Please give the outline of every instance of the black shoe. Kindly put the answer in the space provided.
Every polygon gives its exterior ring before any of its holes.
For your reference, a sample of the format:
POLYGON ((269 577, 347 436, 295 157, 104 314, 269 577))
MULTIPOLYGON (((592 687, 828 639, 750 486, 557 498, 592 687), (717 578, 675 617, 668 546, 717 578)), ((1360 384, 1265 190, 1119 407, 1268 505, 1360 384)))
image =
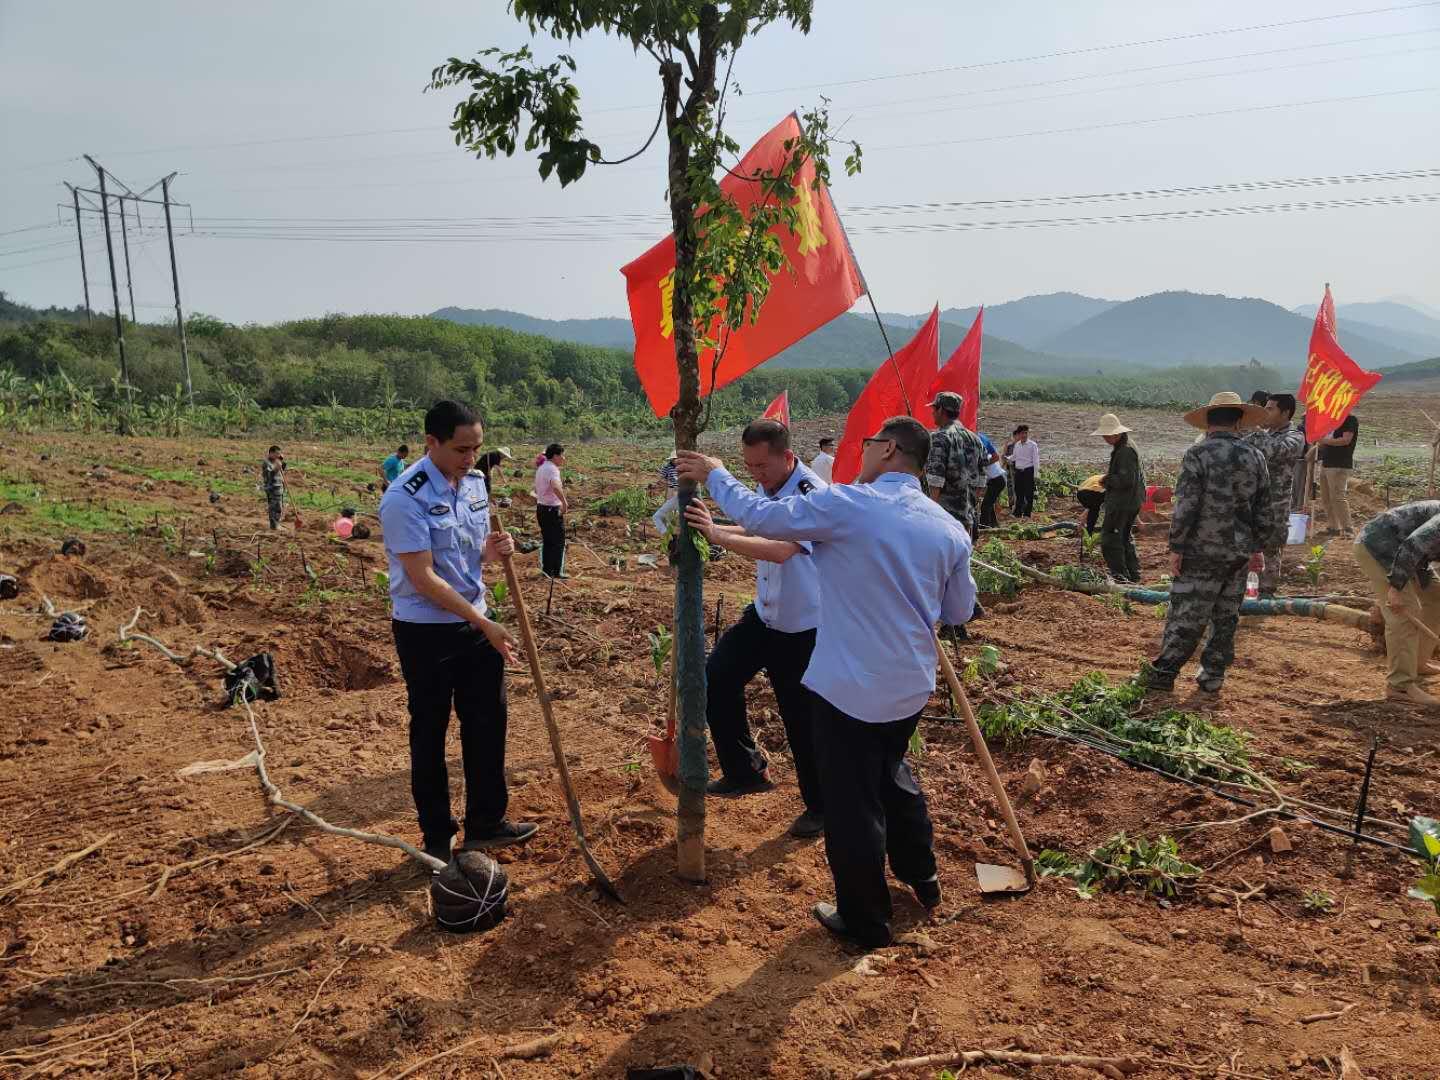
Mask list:
POLYGON ((460 831, 460 823, 452 817, 449 821, 448 832, 441 836, 425 836, 423 843, 424 852, 444 862, 449 862, 452 856, 452 849, 454 838, 460 831))
POLYGON ((881 934, 862 937, 854 933, 843 920, 834 905, 822 902, 813 906, 812 913, 824 928, 843 940, 859 945, 867 950, 886 947, 892 943, 892 937, 888 929, 881 934))
POLYGON ((426 854, 448 864, 452 856, 452 848, 453 834, 441 840, 437 839, 426 839, 423 849, 426 854))
POLYGON ((464 842, 461 846, 461 851, 479 851, 526 842, 538 832, 538 825, 527 822, 514 822, 503 820, 489 831, 482 833, 473 833, 467 830, 464 842))
POLYGON ((706 795, 726 797, 736 797, 773 790, 775 784, 763 773, 753 779, 744 781, 736 781, 724 776, 707 784, 706 795))
POLYGON ((915 895, 916 899, 928 912, 938 907, 941 901, 941 889, 936 876, 923 881, 906 883, 915 895))
POLYGON ((795 819, 788 831, 790 837, 798 839, 809 839, 824 834, 824 818, 822 814, 807 809, 795 819))
POLYGON ((971 621, 984 617, 986 613, 981 603, 977 601, 974 606, 971 617, 971 621))

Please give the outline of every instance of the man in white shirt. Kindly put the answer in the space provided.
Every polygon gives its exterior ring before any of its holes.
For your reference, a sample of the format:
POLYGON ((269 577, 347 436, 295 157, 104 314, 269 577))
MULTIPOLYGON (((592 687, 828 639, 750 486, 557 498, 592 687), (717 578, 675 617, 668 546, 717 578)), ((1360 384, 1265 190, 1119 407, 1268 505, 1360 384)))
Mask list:
POLYGON ((1021 424, 1013 432, 1014 440, 1007 458, 1014 466, 1014 486, 1015 504, 1012 510, 1015 518, 1032 516, 1039 461, 1039 447, 1029 436, 1029 425, 1021 424))
MULTIPOLYGON (((809 542, 782 541, 753 536, 740 526, 715 524, 705 503, 695 500, 688 515, 689 523, 713 545, 756 560, 756 599, 719 639, 707 662, 707 717, 722 776, 707 786, 708 795, 738 796, 772 789, 766 755, 754 742, 746 716, 745 689, 762 669, 768 675, 791 749, 804 810, 791 826, 790 835, 801 839, 819 836, 825 826, 812 729, 815 701, 801 682, 814 648, 820 610, 819 579, 809 542)), ((743 459, 760 492, 771 500, 808 495, 827 486, 792 453, 789 430, 776 420, 761 419, 748 424, 741 437, 743 459)))
POLYGON ((829 436, 819 440, 819 452, 811 462, 809 468, 818 478, 828 485, 831 481, 832 470, 834 458, 835 440, 829 436))

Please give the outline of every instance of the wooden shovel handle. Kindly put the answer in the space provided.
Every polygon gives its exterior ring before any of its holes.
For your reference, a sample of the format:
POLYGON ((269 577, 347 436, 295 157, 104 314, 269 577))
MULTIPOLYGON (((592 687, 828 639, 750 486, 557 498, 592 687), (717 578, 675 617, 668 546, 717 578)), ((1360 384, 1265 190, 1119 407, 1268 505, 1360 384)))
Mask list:
MULTIPOLYGON (((618 901, 622 900, 620 894, 591 853, 585 836, 582 816, 546 685, 533 630, 511 555, 504 555, 502 563, 510 594, 513 599, 522 640, 552 751, 573 829, 576 834, 581 853, 600 889, 618 901)), ((504 531, 498 515, 492 511, 490 521, 497 532, 504 531)))
POLYGON ((937 633, 934 638, 942 671, 953 696, 959 706, 970 737, 1001 811, 1013 844, 1021 860, 1028 884, 1033 885, 1035 880, 1033 859, 975 716, 962 684, 937 633))

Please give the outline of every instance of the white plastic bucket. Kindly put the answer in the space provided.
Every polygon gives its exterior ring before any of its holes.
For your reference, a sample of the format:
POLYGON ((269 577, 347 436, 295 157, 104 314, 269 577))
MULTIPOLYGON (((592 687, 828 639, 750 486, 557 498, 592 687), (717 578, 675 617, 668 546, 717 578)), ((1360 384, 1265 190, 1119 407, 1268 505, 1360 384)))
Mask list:
POLYGON ((1304 544, 1307 538, 1309 515, 1302 513, 1289 513, 1289 529, 1286 543, 1292 545, 1304 544))

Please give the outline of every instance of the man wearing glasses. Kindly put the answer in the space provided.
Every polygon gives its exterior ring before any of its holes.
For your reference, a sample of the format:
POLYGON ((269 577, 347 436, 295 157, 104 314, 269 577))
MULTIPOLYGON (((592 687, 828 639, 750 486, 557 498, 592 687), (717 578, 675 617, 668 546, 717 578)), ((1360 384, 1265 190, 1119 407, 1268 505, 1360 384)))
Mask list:
MULTIPOLYGON (((836 904, 817 904, 813 913, 830 932, 872 949, 890 944, 892 911, 885 862, 928 910, 940 904, 932 828, 924 797, 903 758, 921 714, 935 688, 936 656, 933 633, 937 620, 960 626, 972 616, 976 592, 970 569, 971 541, 962 526, 925 494, 919 480, 930 449, 930 433, 911 417, 893 417, 864 442, 858 482, 773 500, 752 492, 726 470, 721 460, 695 452, 680 452, 677 461, 681 477, 705 484, 721 510, 752 534, 778 540, 813 542, 813 557, 820 579, 843 586, 823 590, 816 645, 802 684, 816 695, 815 737, 825 815, 826 850, 836 888, 836 904)), ((701 512, 687 510, 692 525, 701 524, 701 512)))

